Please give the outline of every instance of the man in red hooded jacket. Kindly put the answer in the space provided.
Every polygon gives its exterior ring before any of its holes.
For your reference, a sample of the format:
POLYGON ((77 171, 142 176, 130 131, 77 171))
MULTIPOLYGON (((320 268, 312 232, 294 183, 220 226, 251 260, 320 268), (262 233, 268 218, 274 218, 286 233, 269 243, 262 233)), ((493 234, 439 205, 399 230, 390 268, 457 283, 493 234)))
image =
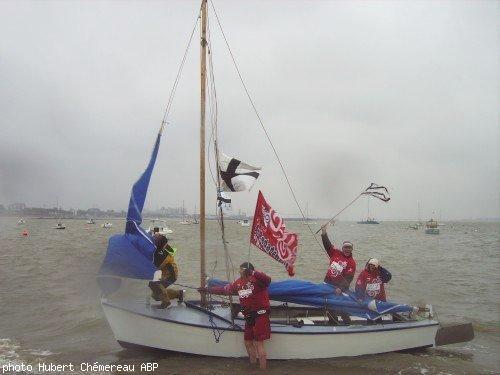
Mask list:
POLYGON ((381 266, 376 258, 370 258, 367 263, 364 270, 359 275, 356 282, 356 295, 359 300, 363 300, 367 297, 381 301, 386 301, 386 296, 384 284, 390 281, 392 277, 391 273, 386 269, 381 266))
POLYGON ((208 292, 213 294, 228 295, 238 295, 245 319, 244 340, 245 346, 251 363, 256 363, 256 358, 258 353, 260 368, 265 370, 267 363, 267 356, 264 345, 264 340, 270 339, 271 332, 269 314, 270 316, 270 306, 268 288, 271 282, 271 278, 262 272, 256 271, 250 262, 246 262, 240 265, 240 278, 229 284, 223 287, 198 288, 199 292, 208 292))

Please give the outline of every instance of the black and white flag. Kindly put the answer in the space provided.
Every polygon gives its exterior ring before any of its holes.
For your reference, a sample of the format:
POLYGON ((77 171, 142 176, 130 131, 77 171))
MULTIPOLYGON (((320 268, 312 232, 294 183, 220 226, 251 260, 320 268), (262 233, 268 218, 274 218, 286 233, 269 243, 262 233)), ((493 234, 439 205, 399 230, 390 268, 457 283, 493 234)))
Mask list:
POLYGON ((223 191, 222 190, 218 190, 217 199, 217 206, 223 210, 224 212, 233 210, 232 209, 231 198, 229 198, 227 194, 223 191))
POLYGON ((219 159, 219 169, 222 182, 221 186, 223 191, 239 192, 252 190, 251 189, 259 175, 256 171, 261 169, 260 167, 256 167, 243 162, 237 159, 229 157, 222 153, 219 159))
POLYGON ((387 202, 390 200, 390 196, 387 188, 383 186, 378 185, 374 183, 370 183, 372 184, 362 193, 360 194, 365 195, 369 195, 373 197, 377 198, 385 202, 387 202))

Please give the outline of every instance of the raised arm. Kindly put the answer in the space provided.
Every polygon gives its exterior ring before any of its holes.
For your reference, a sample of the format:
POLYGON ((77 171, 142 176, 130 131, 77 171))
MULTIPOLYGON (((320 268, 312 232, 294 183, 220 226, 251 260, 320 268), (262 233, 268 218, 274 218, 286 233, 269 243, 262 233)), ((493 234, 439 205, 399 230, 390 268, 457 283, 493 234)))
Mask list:
POLYGON ((328 255, 329 256, 331 256, 333 246, 328 236, 327 231, 327 226, 323 226, 322 229, 321 236, 324 248, 328 255))

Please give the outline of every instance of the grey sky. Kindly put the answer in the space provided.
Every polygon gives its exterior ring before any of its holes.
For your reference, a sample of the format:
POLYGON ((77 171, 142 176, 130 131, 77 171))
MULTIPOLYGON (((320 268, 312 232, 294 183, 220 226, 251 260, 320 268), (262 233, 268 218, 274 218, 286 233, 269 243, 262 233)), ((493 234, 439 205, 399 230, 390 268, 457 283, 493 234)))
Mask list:
MULTIPOLYGON (((281 1, 215 1, 223 26, 252 96, 284 163, 302 205, 308 200, 312 216, 328 216, 338 211, 371 181, 390 187, 393 199, 387 206, 374 201, 370 210, 379 219, 416 218, 417 201, 421 201, 423 219, 431 215, 433 210, 444 219, 499 217, 499 70, 498 35, 499 3, 494 1, 373 2, 281 1)), ((131 186, 145 167, 175 75, 199 7, 199 1, 138 2, 56 1, 33 2, 1 1, 0 14, 0 204, 22 201, 30 205, 55 205, 57 199, 65 207, 126 208, 131 186)), ((222 151, 263 167, 262 175, 252 192, 233 194, 234 208, 252 213, 259 188, 278 211, 291 216, 298 213, 283 177, 246 98, 212 16, 211 20, 222 151)), ((149 190, 146 207, 179 206, 184 199, 190 212, 198 200, 199 48, 195 39, 180 83, 149 190)), ((355 220, 366 215, 366 201, 360 201, 341 218, 355 220)), ((212 208, 213 187, 206 196, 212 208)))

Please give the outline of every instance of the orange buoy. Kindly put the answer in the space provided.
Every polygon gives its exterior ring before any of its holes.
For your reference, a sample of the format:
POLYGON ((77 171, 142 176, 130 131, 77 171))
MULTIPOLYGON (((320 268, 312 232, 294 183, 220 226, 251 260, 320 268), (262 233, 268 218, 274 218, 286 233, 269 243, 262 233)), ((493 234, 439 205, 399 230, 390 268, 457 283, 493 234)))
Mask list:
POLYGON ((29 234, 28 230, 24 230, 22 233, 23 236, 28 236, 29 234))

